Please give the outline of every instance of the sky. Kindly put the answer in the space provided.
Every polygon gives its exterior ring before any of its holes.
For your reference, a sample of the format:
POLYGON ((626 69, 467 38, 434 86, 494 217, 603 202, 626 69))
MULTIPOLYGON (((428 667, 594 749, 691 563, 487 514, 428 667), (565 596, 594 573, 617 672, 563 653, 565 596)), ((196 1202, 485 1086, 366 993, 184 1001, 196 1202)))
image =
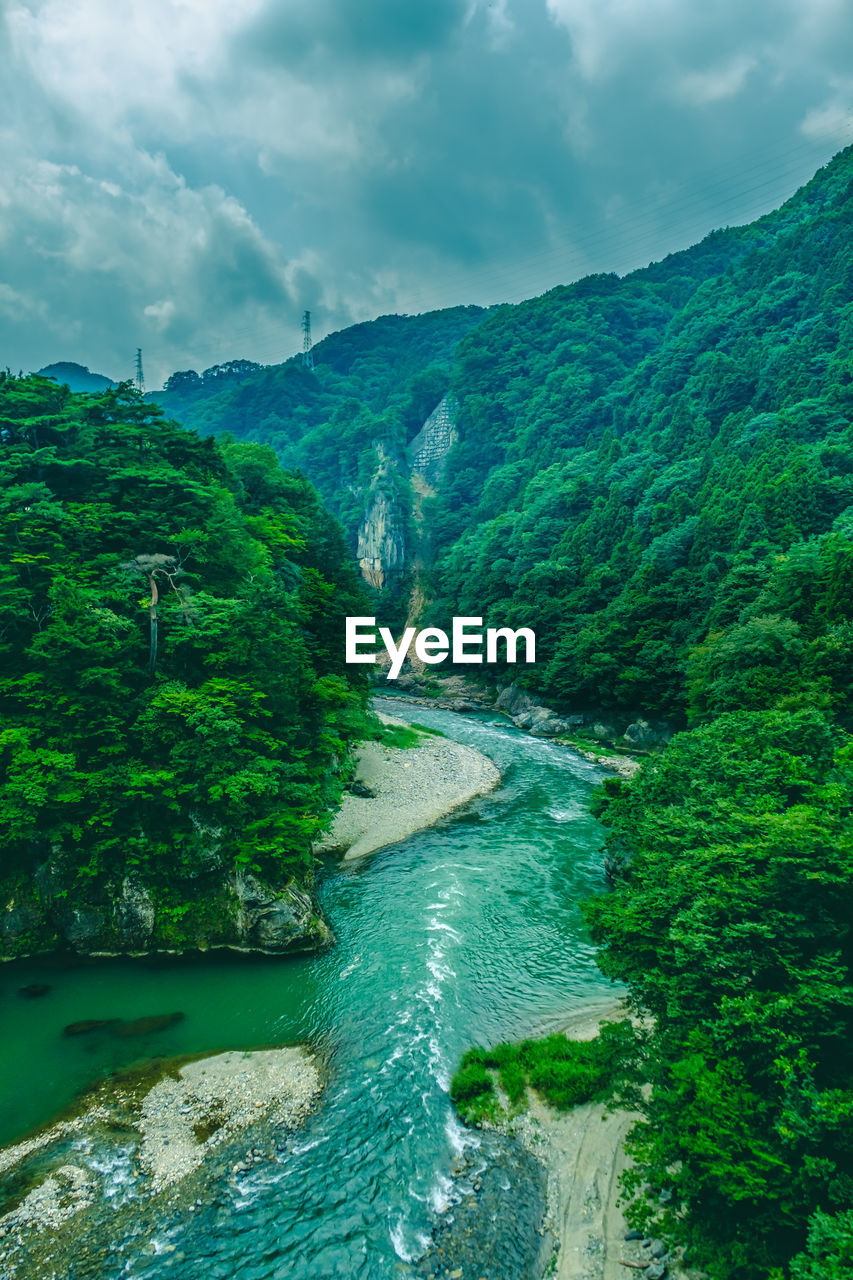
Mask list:
POLYGON ((746 222, 778 205, 853 137, 853 0, 143 0, 0 0, 0 367, 28 370, 70 359, 117 379, 134 376, 136 349, 142 347, 147 387, 156 389, 170 372, 242 357, 275 364, 300 349, 302 310, 310 308, 314 337, 381 314, 520 300, 593 271, 627 271, 694 242, 715 227, 746 222))

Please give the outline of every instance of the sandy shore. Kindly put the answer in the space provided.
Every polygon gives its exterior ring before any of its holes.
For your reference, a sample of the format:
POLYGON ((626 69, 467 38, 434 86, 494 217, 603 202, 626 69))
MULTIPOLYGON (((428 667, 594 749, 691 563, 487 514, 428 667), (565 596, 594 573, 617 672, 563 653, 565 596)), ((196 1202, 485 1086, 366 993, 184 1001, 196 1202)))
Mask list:
MULTIPOLYGON (((434 823, 454 810, 497 786, 500 780, 500 772, 491 761, 474 749, 442 737, 428 737, 420 745, 407 749, 392 748, 375 741, 366 742, 359 748, 356 781, 373 795, 361 796, 347 793, 328 833, 316 847, 318 851, 343 851, 347 860, 352 860, 396 842, 434 823)), ((381 714, 380 718, 385 724, 404 725, 404 721, 381 714)))
MULTIPOLYGON (((629 1230, 620 1201, 620 1177, 630 1163, 623 1146, 626 1136, 639 1117, 637 1113, 589 1103, 565 1112, 555 1111, 529 1090, 527 1111, 509 1125, 526 1147, 546 1165, 549 1181, 547 1226, 558 1245, 555 1260, 547 1274, 555 1280, 623 1280, 635 1270, 651 1280, 656 1276, 684 1280, 692 1274, 676 1264, 659 1241, 626 1240, 629 1230)), ((594 1000, 558 1025, 544 1027, 542 1035, 559 1030, 572 1039, 589 1040, 597 1034, 600 1021, 616 1021, 629 1015, 623 1000, 594 1000)))
MULTIPOLYGON (((628 1164, 623 1145, 626 1134, 638 1118, 635 1113, 619 1110, 608 1112, 602 1104, 586 1104, 561 1113, 545 1105, 531 1092, 529 1096, 528 1124, 534 1150, 548 1166, 550 1227, 559 1243, 554 1280, 623 1280, 628 1271, 620 1265, 622 1260, 638 1261, 638 1246, 624 1241, 628 1228, 619 1202, 619 1177, 628 1164)), ((588 1040, 595 1037, 600 1022, 617 1020, 627 1015, 622 1001, 597 1001, 570 1017, 560 1029, 571 1039, 588 1040)))

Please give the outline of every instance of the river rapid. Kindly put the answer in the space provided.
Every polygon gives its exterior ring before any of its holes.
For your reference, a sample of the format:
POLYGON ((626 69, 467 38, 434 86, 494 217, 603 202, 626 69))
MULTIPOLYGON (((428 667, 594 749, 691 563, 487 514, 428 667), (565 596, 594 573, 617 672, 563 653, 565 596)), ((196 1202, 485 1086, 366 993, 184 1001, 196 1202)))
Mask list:
MULTIPOLYGON (((65 1106, 81 1088, 107 1073, 154 1056, 309 1041, 325 1064, 327 1083, 317 1111, 291 1140, 285 1161, 257 1166, 238 1179, 223 1180, 211 1200, 141 1233, 114 1240, 110 1254, 76 1273, 92 1277, 270 1280, 316 1280, 320 1277, 378 1280, 424 1274, 424 1256, 437 1223, 454 1213, 460 1158, 475 1172, 487 1163, 491 1138, 461 1129, 446 1092, 453 1071, 467 1046, 555 1030, 592 998, 614 994, 598 971, 578 903, 603 886, 600 828, 589 813, 589 798, 603 771, 563 746, 533 738, 485 714, 468 716, 378 698, 376 708, 416 721, 483 752, 502 770, 501 786, 456 816, 353 865, 329 859, 320 878, 320 896, 337 943, 322 954, 281 960, 208 958, 201 962, 108 962, 65 969, 37 963, 9 965, 1 973, 4 1034, 0 1068, 0 1141, 8 1142, 65 1106), (83 1019, 131 1018, 181 1011, 184 1021, 139 1040, 123 1041, 107 1034, 63 1039, 62 1026, 83 1019), (15 988, 45 982, 52 990, 39 1000, 19 999, 15 988)), ((117 1203, 133 1193, 124 1185, 119 1151, 114 1178, 117 1203)))

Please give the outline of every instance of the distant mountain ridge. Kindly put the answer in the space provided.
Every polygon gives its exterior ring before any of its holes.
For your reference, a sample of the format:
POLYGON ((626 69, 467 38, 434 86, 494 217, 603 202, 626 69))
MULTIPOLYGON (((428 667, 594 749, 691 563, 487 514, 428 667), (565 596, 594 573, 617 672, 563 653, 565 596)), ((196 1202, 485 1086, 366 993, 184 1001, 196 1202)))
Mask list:
POLYGON ((37 372, 39 376, 53 379, 61 384, 68 385, 72 393, 99 392, 115 387, 119 384, 105 375, 92 372, 89 368, 74 362, 56 362, 45 366, 37 372))

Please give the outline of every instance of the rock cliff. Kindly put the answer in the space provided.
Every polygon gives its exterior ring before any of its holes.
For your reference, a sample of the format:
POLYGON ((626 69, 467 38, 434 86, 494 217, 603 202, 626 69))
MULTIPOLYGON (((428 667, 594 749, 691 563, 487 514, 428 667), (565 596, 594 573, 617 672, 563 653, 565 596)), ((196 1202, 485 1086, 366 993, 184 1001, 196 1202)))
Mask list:
POLYGON ((449 451, 458 438, 456 427, 457 404, 453 395, 446 395, 439 403, 424 423, 420 431, 410 443, 408 453, 411 471, 421 475, 431 485, 436 486, 443 476, 449 451))
POLYGON ((310 889, 292 884, 272 885, 249 873, 213 869, 195 877, 169 881, 169 886, 146 884, 132 876, 95 878, 84 884, 53 857, 48 857, 29 874, 3 883, 0 901, 0 960, 65 948, 83 956, 173 953, 221 948, 277 954, 318 948, 332 937, 310 889))
POLYGON ((370 490, 365 514, 358 533, 357 557, 362 577, 369 585, 378 589, 396 587, 405 571, 407 562, 406 515, 391 474, 392 464, 388 459, 381 463, 370 490))
POLYGON ((420 495, 434 492, 444 473, 447 455, 458 437, 455 422, 457 406, 451 395, 442 398, 403 454, 388 443, 374 440, 373 445, 378 461, 366 498, 364 515, 358 530, 356 555, 362 577, 373 588, 397 591, 406 575, 418 562, 418 511, 413 510, 411 489, 420 495))

